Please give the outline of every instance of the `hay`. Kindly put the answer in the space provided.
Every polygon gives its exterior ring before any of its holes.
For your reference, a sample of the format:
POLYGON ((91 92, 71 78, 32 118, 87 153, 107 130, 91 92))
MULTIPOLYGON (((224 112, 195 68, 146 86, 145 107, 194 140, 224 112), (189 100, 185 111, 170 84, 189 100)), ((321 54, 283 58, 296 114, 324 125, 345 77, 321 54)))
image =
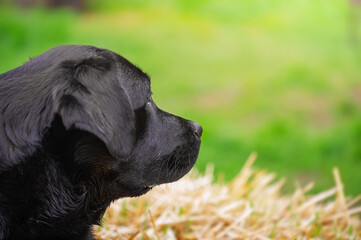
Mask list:
POLYGON ((355 206, 361 201, 361 196, 351 199, 344 196, 342 183, 337 169, 333 169, 336 187, 315 195, 305 194, 312 188, 313 184, 298 188, 291 196, 282 195, 280 190, 285 180, 275 181, 275 175, 264 171, 256 171, 251 167, 257 155, 252 154, 237 177, 230 184, 213 183, 213 171, 209 167, 204 176, 193 172, 178 182, 157 187, 144 196, 137 198, 120 200, 111 205, 105 214, 103 227, 94 228, 94 232, 98 240, 129 239, 150 239, 163 240, 182 239, 187 240, 210 239, 361 239, 361 206, 355 206))

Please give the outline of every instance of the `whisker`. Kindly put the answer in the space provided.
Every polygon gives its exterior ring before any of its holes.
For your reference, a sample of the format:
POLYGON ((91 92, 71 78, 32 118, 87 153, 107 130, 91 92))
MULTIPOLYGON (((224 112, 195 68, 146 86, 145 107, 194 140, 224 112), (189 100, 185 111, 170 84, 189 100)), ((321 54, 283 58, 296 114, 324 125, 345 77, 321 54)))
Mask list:
POLYGON ((159 170, 158 175, 158 180, 160 180, 160 176, 162 171, 163 165, 164 167, 166 163, 168 168, 168 163, 171 157, 173 156, 174 152, 171 154, 170 154, 168 158, 164 161, 163 162, 159 170))

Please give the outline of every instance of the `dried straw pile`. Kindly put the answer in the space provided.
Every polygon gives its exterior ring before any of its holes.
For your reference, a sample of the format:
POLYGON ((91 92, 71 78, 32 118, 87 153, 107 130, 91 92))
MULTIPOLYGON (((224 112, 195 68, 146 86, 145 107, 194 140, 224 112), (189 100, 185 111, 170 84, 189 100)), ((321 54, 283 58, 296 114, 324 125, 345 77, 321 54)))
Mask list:
POLYGON ((139 198, 118 200, 108 209, 104 219, 104 227, 93 229, 99 240, 128 239, 164 239, 168 240, 177 239, 193 240, 200 239, 361 239, 361 221, 360 217, 361 207, 357 205, 361 196, 351 199, 345 198, 341 181, 337 169, 333 170, 336 183, 336 187, 315 195, 305 195, 312 188, 312 184, 298 189, 290 196, 284 196, 279 192, 284 180, 274 182, 275 175, 261 171, 255 171, 251 167, 255 159, 255 153, 249 159, 237 177, 229 184, 216 184, 212 182, 213 172, 209 171, 203 176, 193 173, 178 182, 155 188, 149 193, 139 198))

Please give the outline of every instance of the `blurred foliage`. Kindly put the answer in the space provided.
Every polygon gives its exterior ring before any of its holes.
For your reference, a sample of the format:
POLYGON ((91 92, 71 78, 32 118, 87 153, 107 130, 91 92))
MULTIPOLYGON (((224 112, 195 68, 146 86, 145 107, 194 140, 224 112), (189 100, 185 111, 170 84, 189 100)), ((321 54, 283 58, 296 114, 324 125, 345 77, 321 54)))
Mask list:
POLYGON ((259 155, 256 165, 288 177, 287 190, 291 190, 296 179, 303 184, 315 180, 317 190, 333 186, 331 168, 338 165, 348 194, 361 193, 359 172, 361 168, 361 55, 357 29, 361 27, 359 21, 360 7, 345 0, 206 0, 176 0, 168 1, 124 0, 120 1, 102 0, 90 0, 82 13, 64 9, 47 9, 39 7, 32 9, 22 10, 8 6, 2 6, 0 12, 0 72, 6 71, 27 61, 28 57, 35 56, 58 44, 87 44, 110 49, 126 57, 152 76, 152 86, 155 100, 160 108, 199 122, 204 126, 203 142, 197 167, 203 170, 208 162, 214 162, 218 173, 224 172, 226 179, 231 179, 240 169, 248 155, 255 150, 259 155))

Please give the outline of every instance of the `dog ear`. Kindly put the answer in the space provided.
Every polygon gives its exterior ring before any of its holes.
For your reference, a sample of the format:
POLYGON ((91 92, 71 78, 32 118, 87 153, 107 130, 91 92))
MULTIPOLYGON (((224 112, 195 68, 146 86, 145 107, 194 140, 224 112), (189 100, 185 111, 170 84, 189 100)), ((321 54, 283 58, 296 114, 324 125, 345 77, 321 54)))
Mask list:
POLYGON ((64 126, 68 129, 75 128, 88 131, 101 139, 106 145, 109 151, 114 157, 124 159, 131 153, 135 140, 135 123, 134 116, 129 99, 125 91, 121 86, 114 62, 114 60, 103 57, 91 58, 78 61, 66 61, 61 64, 65 72, 65 80, 69 85, 64 88, 60 87, 53 92, 53 97, 56 111, 62 118, 64 126))
POLYGON ((88 57, 76 60, 64 60, 55 67, 48 66, 39 69, 39 65, 45 65, 45 63, 36 62, 36 67, 31 66, 31 62, 0 76, 3 87, 0 86, 0 102, 5 104, 0 109, 0 155, 0 167, 14 164, 24 157, 32 155, 40 145, 46 131, 50 126, 56 114, 60 115, 66 129, 75 128, 87 131, 95 135, 105 143, 110 153, 116 158, 125 160, 132 150, 135 140, 135 123, 134 116, 128 96, 122 87, 120 81, 113 58, 99 55, 94 57, 88 57))

